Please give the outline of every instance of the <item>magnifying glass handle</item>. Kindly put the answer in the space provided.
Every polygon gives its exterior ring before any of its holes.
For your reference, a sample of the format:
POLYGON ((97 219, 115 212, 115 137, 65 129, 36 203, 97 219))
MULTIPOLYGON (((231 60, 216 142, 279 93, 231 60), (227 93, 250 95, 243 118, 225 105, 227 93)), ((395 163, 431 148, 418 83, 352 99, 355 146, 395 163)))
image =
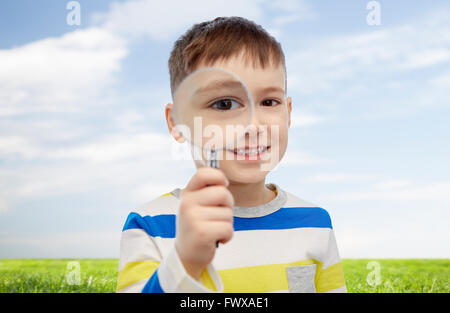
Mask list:
MULTIPOLYGON (((211 149, 210 153, 209 154, 208 162, 207 163, 208 167, 217 168, 217 169, 219 168, 218 164, 217 155, 215 149, 211 149)), ((216 249, 219 245, 219 241, 216 241, 216 249)))
POLYGON ((208 167, 216 168, 218 169, 219 167, 217 158, 217 154, 215 150, 216 149, 211 149, 210 154, 208 160, 208 167))

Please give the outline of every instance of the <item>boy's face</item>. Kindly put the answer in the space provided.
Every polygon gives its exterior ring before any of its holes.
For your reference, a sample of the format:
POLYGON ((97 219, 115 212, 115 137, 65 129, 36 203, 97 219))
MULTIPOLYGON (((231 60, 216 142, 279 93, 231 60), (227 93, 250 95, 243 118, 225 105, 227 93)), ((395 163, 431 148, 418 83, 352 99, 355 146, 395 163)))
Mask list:
MULTIPOLYGON (((225 173, 230 183, 255 183, 263 180, 270 170, 275 167, 286 151, 288 139, 288 129, 290 125, 291 99, 285 96, 285 72, 282 65, 269 65, 265 68, 255 67, 246 63, 241 55, 230 58, 226 61, 218 61, 208 66, 201 64, 195 69, 206 67, 215 67, 227 70, 238 76, 246 85, 253 99, 254 105, 254 112, 249 129, 249 133, 236 144, 234 149, 223 150, 219 160, 220 169, 225 173), (257 156, 241 155, 245 148, 259 148, 262 153, 257 156), (239 156, 237 151, 242 152, 239 156)), ((179 139, 173 131, 168 118, 169 128, 175 139, 179 139)), ((167 114, 171 115, 171 109, 167 114)))

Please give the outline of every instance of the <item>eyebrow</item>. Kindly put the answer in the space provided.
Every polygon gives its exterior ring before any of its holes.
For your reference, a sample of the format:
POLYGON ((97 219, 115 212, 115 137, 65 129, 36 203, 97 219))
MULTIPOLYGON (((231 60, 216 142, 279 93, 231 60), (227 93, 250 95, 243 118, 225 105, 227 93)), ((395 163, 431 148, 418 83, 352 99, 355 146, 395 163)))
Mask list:
MULTIPOLYGON (((236 88, 242 88, 243 86, 242 82, 231 80, 217 80, 212 82, 207 85, 197 89, 194 94, 195 95, 196 95, 208 92, 209 92, 216 89, 214 88, 227 88, 231 89, 236 88)), ((258 90, 258 92, 268 93, 269 92, 276 92, 285 93, 285 89, 277 86, 268 86, 270 87, 265 87, 258 90)))
POLYGON ((285 93, 285 92, 284 88, 279 87, 275 86, 271 86, 269 87, 261 88, 260 91, 263 92, 278 92, 285 93))
POLYGON ((228 89, 237 88, 243 88, 243 84, 238 81, 228 80, 217 80, 212 82, 205 86, 201 87, 196 90, 194 94, 199 94, 203 93, 208 92, 217 88, 230 88, 228 89))

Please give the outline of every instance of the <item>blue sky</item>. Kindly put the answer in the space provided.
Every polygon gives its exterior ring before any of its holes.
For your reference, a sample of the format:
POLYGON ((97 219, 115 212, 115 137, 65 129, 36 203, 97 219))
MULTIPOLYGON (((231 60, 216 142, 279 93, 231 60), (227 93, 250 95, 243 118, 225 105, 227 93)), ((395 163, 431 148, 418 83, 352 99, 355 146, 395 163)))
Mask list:
POLYGON ((167 61, 174 41, 192 24, 219 16, 240 15, 261 24, 281 42, 285 53, 288 73, 288 93, 293 99, 293 119, 286 156, 266 180, 326 209, 332 217, 341 257, 387 258, 404 257, 449 257, 450 158, 448 117, 450 113, 450 6, 447 1, 380 1, 381 25, 371 26, 366 22, 368 1, 272 1, 266 0, 234 1, 81 1, 81 26, 66 25, 66 1, 20 1, 0 2, 0 257, 67 257, 118 257, 120 233, 127 215, 133 208, 177 187, 183 187, 194 172, 193 161, 169 159, 173 143, 164 121, 164 106, 170 99, 167 61))

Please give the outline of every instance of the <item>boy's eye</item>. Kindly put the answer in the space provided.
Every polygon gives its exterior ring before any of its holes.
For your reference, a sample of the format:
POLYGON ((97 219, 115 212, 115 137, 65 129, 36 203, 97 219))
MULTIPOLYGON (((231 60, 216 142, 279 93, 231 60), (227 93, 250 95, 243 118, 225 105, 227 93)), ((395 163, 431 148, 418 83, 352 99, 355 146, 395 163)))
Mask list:
POLYGON ((234 109, 241 107, 241 104, 238 102, 234 100, 230 99, 222 99, 215 102, 210 106, 216 109, 224 111, 234 109))
POLYGON ((263 103, 260 103, 264 106, 275 106, 281 103, 277 100, 273 99, 267 99, 261 102, 263 103))

